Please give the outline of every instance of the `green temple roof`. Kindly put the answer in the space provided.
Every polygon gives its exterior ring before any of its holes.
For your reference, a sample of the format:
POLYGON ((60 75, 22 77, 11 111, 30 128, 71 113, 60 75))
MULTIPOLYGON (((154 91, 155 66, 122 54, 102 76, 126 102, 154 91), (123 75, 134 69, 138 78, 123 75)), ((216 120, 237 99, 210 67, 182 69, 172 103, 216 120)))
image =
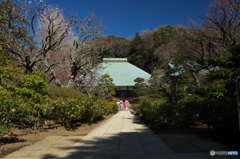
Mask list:
POLYGON ((111 78, 113 78, 113 82, 115 85, 116 86, 131 86, 135 85, 134 79, 135 79, 138 77, 145 78, 143 79, 148 80, 151 76, 150 74, 135 66, 127 62, 127 58, 105 58, 104 57, 103 62, 101 65, 102 69, 97 72, 101 75, 107 74, 110 75, 111 78))

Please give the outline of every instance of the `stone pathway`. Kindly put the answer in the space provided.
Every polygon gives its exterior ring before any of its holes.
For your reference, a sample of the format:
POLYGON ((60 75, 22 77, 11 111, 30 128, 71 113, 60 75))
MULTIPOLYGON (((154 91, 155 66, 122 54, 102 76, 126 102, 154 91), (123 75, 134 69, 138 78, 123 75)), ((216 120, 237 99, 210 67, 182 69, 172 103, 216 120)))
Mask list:
MULTIPOLYGON (((179 134, 174 134, 173 139, 178 141, 179 144, 171 144, 171 142, 162 142, 168 139, 168 141, 172 140, 171 135, 156 135, 147 127, 143 124, 129 111, 119 111, 119 112, 84 137, 80 136, 66 137, 56 136, 48 137, 41 141, 30 146, 25 147, 20 150, 6 156, 5 159, 161 159, 170 159, 174 158, 179 159, 193 158, 195 159, 200 158, 224 158, 230 156, 210 156, 210 150, 214 150, 218 151, 226 149, 225 147, 212 141, 208 140, 204 141, 196 136, 192 135, 186 137, 186 136, 179 134), (50 145, 48 144, 49 140, 56 140, 50 145)), ((237 156, 231 156, 232 158, 237 156)))

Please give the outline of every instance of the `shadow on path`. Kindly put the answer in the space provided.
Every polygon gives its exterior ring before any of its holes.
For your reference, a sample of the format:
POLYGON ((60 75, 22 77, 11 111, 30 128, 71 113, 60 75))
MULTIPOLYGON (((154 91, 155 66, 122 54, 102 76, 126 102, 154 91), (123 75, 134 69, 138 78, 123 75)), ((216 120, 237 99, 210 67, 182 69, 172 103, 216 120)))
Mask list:
MULTIPOLYGON (((42 157, 41 159, 129 159, 139 159, 180 158, 220 158, 225 158, 230 156, 210 156, 210 150, 221 151, 219 150, 224 150, 224 147, 220 145, 209 140, 204 141, 198 137, 190 134, 188 136, 180 134, 162 135, 156 135, 150 130, 139 120, 133 115, 129 112, 120 112, 112 117, 109 121, 93 131, 86 136, 79 140, 80 139, 72 140, 76 143, 70 147, 59 147, 61 154, 58 156, 54 156, 49 153, 42 157)), ((236 156, 231 156, 229 157, 233 158, 236 156)))

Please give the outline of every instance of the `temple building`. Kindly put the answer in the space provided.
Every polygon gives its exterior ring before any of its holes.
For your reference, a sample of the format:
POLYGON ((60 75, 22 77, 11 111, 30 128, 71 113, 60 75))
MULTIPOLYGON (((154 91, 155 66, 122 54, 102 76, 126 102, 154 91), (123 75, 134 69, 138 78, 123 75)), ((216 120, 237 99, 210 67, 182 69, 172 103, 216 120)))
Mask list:
POLYGON ((127 58, 105 58, 104 57, 103 62, 101 65, 102 69, 100 71, 99 69, 99 74, 102 75, 106 74, 110 75, 111 78, 113 78, 113 82, 115 85, 116 94, 116 98, 124 100, 127 99, 131 101, 133 97, 136 97, 132 91, 132 88, 135 84, 134 80, 138 77, 144 78, 147 81, 151 76, 150 74, 135 66, 129 63, 128 64, 127 58))

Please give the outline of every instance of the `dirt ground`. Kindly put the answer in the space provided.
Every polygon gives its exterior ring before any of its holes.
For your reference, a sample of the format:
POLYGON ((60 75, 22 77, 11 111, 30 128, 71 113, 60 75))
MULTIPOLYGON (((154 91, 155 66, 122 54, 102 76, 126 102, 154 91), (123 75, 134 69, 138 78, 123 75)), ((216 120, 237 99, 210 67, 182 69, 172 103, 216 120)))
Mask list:
POLYGON ((89 132, 102 123, 107 119, 111 117, 113 115, 109 115, 109 116, 104 117, 104 119, 94 124, 89 125, 87 124, 83 125, 79 127, 74 131, 68 131, 63 127, 62 126, 54 129, 47 129, 44 131, 39 132, 29 133, 29 130, 25 130, 13 129, 12 131, 13 135, 10 136, 12 137, 5 135, 6 136, 0 138, 0 158, 2 158, 7 155, 26 146, 28 146, 40 141, 45 138, 49 136, 84 136, 88 134, 89 132))

